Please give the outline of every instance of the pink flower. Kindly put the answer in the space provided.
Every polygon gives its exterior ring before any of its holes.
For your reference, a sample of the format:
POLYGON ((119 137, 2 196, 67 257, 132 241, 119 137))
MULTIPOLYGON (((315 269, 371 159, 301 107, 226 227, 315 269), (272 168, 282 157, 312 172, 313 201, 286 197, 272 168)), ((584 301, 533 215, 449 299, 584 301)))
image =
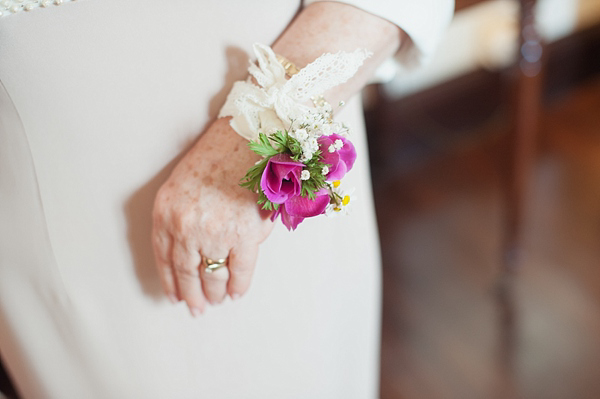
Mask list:
POLYGON ((282 204, 290 198, 297 196, 301 193, 301 181, 300 177, 304 164, 300 162, 294 161, 288 154, 279 154, 270 158, 262 175, 260 184, 262 190, 269 201, 276 204, 282 204))
POLYGON ((275 221, 278 216, 281 215, 281 219, 283 224, 285 225, 288 230, 295 230, 297 227, 304 219, 303 217, 293 216, 289 215, 285 210, 285 206, 281 205, 271 216, 271 221, 275 221))
POLYGON ((356 151, 352 143, 347 139, 337 134, 333 134, 329 136, 321 136, 318 141, 323 159, 322 162, 329 165, 329 172, 326 176, 326 180, 329 181, 341 180, 348 171, 352 168, 356 158, 356 151), (341 148, 336 148, 336 143, 339 139, 342 145, 341 148))
POLYGON ((295 230, 298 225, 306 218, 316 216, 325 213, 325 210, 330 201, 329 193, 327 189, 322 189, 316 193, 316 198, 313 200, 299 195, 289 198, 270 218, 274 221, 280 214, 283 224, 290 230, 295 230))
POLYGON ((304 218, 316 216, 324 213, 327 205, 330 201, 329 193, 327 189, 323 188, 316 193, 316 198, 312 200, 306 197, 296 196, 287 200, 284 205, 286 211, 289 215, 304 218))

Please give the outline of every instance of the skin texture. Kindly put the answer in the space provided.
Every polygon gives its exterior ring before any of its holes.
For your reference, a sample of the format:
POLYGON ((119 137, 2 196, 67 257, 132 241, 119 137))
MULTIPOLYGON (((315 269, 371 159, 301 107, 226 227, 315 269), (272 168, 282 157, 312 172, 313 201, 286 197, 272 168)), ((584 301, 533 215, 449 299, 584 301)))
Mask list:
MULTIPOLYGON (((172 302, 185 301, 194 317, 200 315, 208 303, 219 304, 229 294, 234 300, 248 291, 256 261, 259 244, 267 238, 273 227, 268 214, 260 210, 256 203, 257 195, 238 186, 240 179, 259 158, 247 148, 247 141, 230 128, 228 117, 215 121, 179 163, 157 194, 153 214, 153 244, 158 270, 165 292, 172 302), (212 273, 206 273, 202 264, 202 255, 212 259, 227 258, 227 267, 222 267, 212 273)), ((275 52, 291 60, 299 67, 303 67, 326 52, 353 51, 357 48, 365 48, 374 53, 351 80, 325 93, 325 97, 333 105, 352 96, 364 86, 377 67, 397 50, 400 43, 401 31, 392 23, 345 4, 323 1, 306 7, 290 25, 272 47, 275 52)))
POLYGON ((260 158, 247 149, 247 142, 230 128, 228 117, 216 121, 175 168, 170 177, 157 194, 154 211, 154 247, 158 267, 166 293, 174 301, 178 299, 185 300, 195 316, 204 311, 206 301, 219 304, 228 293, 241 295, 248 289, 258 250, 258 244, 264 240, 273 228, 273 224, 268 218, 269 214, 262 212, 256 204, 256 195, 250 191, 239 187, 238 182, 248 168, 260 158), (206 254, 214 259, 228 258, 228 267, 222 267, 212 273, 206 273, 203 266, 199 268, 201 261, 201 254, 206 254))

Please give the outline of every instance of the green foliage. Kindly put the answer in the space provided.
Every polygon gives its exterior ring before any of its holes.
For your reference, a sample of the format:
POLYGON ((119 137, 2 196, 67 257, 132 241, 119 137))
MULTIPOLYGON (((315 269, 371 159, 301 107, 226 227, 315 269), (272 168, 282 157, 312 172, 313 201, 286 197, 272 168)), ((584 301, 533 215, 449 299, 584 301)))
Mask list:
POLYGON ((248 143, 248 145, 252 151, 259 155, 263 157, 270 157, 276 155, 280 153, 280 149, 275 149, 267 136, 263 133, 259 133, 259 140, 256 142, 252 141, 248 143))
MULTIPOLYGON (((288 135, 287 131, 278 131, 268 136, 260 132, 258 140, 248 143, 249 148, 257 154, 264 158, 248 170, 245 176, 239 181, 241 186, 259 194, 258 203, 264 210, 277 210, 280 205, 270 202, 260 188, 260 183, 262 175, 270 157, 279 154, 288 154, 294 161, 299 161, 303 155, 300 143, 295 139, 288 135)), ((302 187, 301 196, 315 199, 316 193, 322 188, 327 186, 322 170, 325 165, 321 160, 321 151, 317 151, 309 161, 304 163, 306 168, 310 173, 310 179, 302 181, 302 187)))
POLYGON ((248 170, 245 176, 241 179, 240 186, 248 189, 254 192, 260 192, 260 180, 269 158, 264 158, 248 170))
POLYGON ((322 174, 322 170, 325 165, 323 162, 321 162, 318 155, 316 155, 306 164, 306 168, 310 173, 310 179, 303 181, 302 187, 302 191, 301 195, 308 198, 313 199, 316 197, 316 193, 322 188, 326 186, 325 176, 322 174))
POLYGON ((262 209, 272 211, 277 204, 273 204, 272 202, 268 200, 264 193, 261 191, 259 191, 259 198, 257 202, 260 205, 262 205, 262 209))

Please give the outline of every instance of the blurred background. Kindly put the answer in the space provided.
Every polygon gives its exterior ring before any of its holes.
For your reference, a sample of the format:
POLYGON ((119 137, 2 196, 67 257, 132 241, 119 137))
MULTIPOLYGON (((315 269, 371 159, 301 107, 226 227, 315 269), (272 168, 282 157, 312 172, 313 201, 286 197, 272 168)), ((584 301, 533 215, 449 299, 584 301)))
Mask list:
POLYGON ((412 398, 513 398, 542 399, 600 398, 600 0, 457 0, 455 17, 440 48, 426 69, 400 71, 390 83, 369 87, 365 94, 374 190, 384 265, 384 302, 381 365, 381 399, 412 398))

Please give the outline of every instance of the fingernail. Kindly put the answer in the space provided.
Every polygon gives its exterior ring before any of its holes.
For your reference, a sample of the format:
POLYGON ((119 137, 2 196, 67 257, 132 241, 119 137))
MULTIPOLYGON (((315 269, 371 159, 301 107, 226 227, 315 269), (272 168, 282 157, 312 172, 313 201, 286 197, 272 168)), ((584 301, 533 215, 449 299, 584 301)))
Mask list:
POLYGON ((194 317, 199 317, 203 312, 200 308, 194 307, 190 308, 190 310, 194 317))
POLYGON ((176 304, 178 301, 177 297, 173 294, 172 294, 168 295, 168 297, 169 301, 173 304, 176 304))
POLYGON ((237 300, 240 296, 240 294, 236 293, 235 293, 231 295, 232 300, 237 300))

